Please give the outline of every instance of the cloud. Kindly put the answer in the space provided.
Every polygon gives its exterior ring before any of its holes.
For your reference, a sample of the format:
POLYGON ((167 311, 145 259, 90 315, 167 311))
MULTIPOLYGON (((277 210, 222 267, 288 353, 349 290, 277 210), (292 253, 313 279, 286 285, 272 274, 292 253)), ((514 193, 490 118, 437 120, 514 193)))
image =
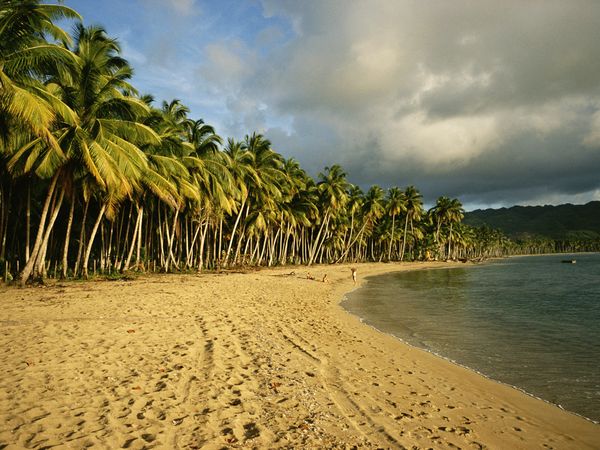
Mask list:
POLYGON ((584 146, 597 149, 600 148, 600 110, 594 113, 591 118, 590 123, 589 130, 584 137, 582 142, 584 146))
POLYGON ((245 72, 240 81, 248 111, 232 110, 232 114, 245 115, 260 102, 266 104, 271 114, 291 117, 292 131, 267 124, 267 134, 278 148, 297 157, 313 173, 335 162, 343 163, 353 181, 366 185, 376 183, 386 186, 416 184, 429 196, 448 194, 474 200, 517 202, 522 199, 562 198, 566 195, 596 195, 600 182, 594 171, 600 169, 600 58, 596 57, 600 33, 600 4, 584 0, 567 4, 557 1, 458 2, 360 1, 307 2, 262 0, 265 17, 287 19, 295 34, 292 40, 252 63, 256 70, 245 72))
MULTIPOLYGON (((240 138, 253 131, 264 132, 279 152, 297 159, 313 176, 332 163, 342 163, 352 181, 365 187, 377 183, 384 187, 414 184, 431 200, 440 195, 453 195, 470 202, 507 203, 564 198, 597 198, 600 180, 595 174, 600 168, 600 64, 596 49, 600 38, 600 4, 592 0, 470 1, 348 0, 252 0, 248 2, 195 0, 139 0, 139 23, 131 21, 131 32, 123 37, 124 48, 135 65, 139 90, 156 94, 158 99, 180 98, 191 107, 194 115, 213 123, 222 135, 240 138)), ((119 19, 119 30, 130 29, 130 16, 121 12, 120 3, 110 0, 112 20, 119 19)))

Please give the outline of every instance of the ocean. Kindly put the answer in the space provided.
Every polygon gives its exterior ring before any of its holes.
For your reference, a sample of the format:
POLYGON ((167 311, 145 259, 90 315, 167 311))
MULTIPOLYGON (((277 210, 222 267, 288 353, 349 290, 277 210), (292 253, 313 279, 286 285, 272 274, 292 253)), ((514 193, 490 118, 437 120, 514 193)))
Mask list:
POLYGON ((578 254, 516 257, 463 268, 418 270, 409 272, 398 272, 369 278, 363 287, 349 294, 342 304, 348 311, 362 318, 364 322, 382 331, 393 335, 414 346, 422 348, 477 371, 492 379, 508 384, 597 422, 600 421, 600 254, 578 254), (577 264, 561 263, 574 258, 577 264))

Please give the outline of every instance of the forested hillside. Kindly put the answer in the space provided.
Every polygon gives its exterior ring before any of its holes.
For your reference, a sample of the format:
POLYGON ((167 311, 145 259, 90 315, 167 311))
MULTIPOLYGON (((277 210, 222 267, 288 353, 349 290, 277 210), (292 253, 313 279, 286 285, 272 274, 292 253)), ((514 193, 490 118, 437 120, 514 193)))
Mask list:
POLYGON ((508 208, 477 210, 465 214, 464 223, 477 227, 486 225, 500 230, 513 239, 528 239, 534 237, 540 237, 558 240, 587 240, 600 238, 600 201, 593 201, 583 205, 566 204, 555 206, 516 206, 508 208))

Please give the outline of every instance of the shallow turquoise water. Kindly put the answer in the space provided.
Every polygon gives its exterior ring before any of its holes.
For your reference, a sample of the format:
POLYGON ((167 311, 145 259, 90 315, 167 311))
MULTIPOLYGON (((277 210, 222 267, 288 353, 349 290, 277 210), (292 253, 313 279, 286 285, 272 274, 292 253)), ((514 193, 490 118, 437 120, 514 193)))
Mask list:
POLYGON ((462 268, 422 270, 371 277, 365 286, 349 295, 343 306, 372 326, 398 337, 413 345, 426 349, 478 371, 494 379, 520 388, 532 394, 596 421, 600 421, 600 254, 533 256, 512 258, 492 263, 462 268), (562 259, 577 259, 577 264, 563 264, 562 259))

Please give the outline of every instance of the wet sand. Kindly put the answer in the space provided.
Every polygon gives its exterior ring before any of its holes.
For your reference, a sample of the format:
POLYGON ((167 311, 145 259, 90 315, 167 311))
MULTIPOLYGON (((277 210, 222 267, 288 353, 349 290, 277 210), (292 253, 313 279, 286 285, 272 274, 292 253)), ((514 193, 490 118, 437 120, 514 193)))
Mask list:
MULTIPOLYGON (((540 448, 573 449, 600 448, 600 426, 430 354, 404 344, 361 323, 339 306, 344 294, 354 288, 349 266, 315 266, 309 270, 316 280, 306 279, 306 268, 284 268, 245 273, 147 276, 133 281, 67 282, 48 287, 0 288, 0 449, 60 447, 69 448, 353 448, 540 448), (329 282, 320 282, 325 273, 329 282)), ((440 267, 442 263, 357 264, 359 285, 364 276, 392 271, 440 267)))

